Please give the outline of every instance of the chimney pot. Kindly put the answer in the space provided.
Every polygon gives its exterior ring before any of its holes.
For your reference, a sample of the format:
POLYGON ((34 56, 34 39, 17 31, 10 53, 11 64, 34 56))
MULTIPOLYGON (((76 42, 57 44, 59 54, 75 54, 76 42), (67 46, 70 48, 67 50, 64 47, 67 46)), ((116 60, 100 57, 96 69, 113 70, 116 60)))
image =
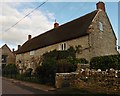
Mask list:
POLYGON ((31 35, 28 35, 28 40, 29 40, 33 37, 31 35))
POLYGON ((54 28, 60 27, 59 26, 59 24, 58 23, 54 23, 54 28))
POLYGON ((20 49, 21 45, 18 45, 18 49, 20 49))
POLYGON ((100 9, 104 11, 105 13, 105 4, 102 2, 98 2, 96 5, 97 9, 100 9))
POLYGON ((55 19, 54 28, 55 28, 59 27, 59 23, 55 22, 57 21, 55 19))

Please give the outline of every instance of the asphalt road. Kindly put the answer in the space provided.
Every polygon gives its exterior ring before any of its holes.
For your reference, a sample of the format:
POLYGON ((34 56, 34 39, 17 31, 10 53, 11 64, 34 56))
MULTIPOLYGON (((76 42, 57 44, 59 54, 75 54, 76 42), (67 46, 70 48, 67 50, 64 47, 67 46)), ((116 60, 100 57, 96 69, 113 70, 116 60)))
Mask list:
POLYGON ((14 83, 9 80, 7 80, 3 78, 2 81, 2 94, 55 94, 52 92, 48 92, 36 89, 26 86, 23 85, 19 83, 14 83))

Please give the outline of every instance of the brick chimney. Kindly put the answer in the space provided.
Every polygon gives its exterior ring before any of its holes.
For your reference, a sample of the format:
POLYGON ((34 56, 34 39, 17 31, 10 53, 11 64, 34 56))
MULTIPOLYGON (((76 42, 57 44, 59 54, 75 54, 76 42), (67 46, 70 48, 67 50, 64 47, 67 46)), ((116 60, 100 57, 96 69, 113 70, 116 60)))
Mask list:
POLYGON ((55 22, 57 21, 55 19, 54 28, 55 28, 59 27, 59 23, 55 22))
POLYGON ((20 49, 21 45, 18 45, 18 49, 20 49))
POLYGON ((97 9, 103 10, 105 13, 105 4, 101 1, 99 1, 96 5, 97 9))
POLYGON ((31 35, 28 35, 28 40, 29 40, 33 37, 31 35))

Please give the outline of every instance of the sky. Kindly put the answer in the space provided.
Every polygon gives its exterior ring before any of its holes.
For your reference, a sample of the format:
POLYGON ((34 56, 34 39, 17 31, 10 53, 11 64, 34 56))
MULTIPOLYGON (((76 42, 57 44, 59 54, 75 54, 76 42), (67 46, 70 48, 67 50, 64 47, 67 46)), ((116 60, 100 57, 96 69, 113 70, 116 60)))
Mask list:
MULTIPOLYGON (((98 2, 48 2, 36 10, 28 16, 25 18, 15 26, 10 29, 11 30, 5 31, 17 22, 27 14, 42 3, 43 2, 0 2, 0 6, 3 8, 0 11, 0 47, 4 44, 6 43, 11 49, 14 48, 17 50, 17 45, 21 45, 25 42, 27 41, 27 37, 29 34, 32 35, 32 38, 47 31, 48 30, 52 29, 54 24, 55 20, 61 25, 77 18, 96 10, 96 3, 98 2)), ((108 16, 110 20, 114 30, 117 38, 119 38, 120 35, 118 35, 118 2, 105 2, 106 6, 106 11, 108 16)), ((119 41, 117 45, 120 45, 120 43, 119 41)))

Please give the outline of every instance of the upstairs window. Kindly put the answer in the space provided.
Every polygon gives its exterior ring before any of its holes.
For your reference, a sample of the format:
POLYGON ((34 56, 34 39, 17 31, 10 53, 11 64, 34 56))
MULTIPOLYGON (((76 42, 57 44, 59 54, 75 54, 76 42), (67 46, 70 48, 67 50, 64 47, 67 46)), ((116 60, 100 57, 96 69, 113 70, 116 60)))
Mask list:
POLYGON ((103 26, 102 22, 99 22, 99 28, 102 32, 103 30, 103 26))

